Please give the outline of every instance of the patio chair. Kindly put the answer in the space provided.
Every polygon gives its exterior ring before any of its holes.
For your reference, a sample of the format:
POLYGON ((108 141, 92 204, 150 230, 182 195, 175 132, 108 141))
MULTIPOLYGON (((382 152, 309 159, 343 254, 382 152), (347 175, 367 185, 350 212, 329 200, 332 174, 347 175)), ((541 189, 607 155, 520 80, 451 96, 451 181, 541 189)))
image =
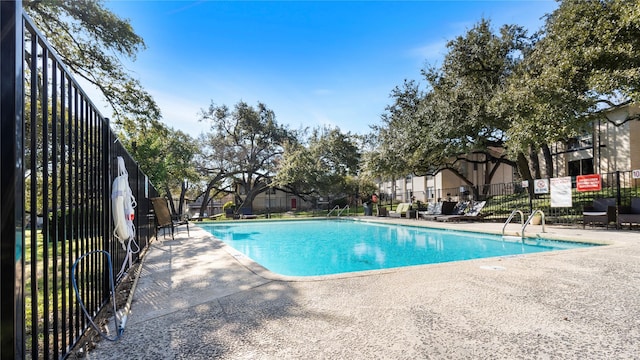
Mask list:
POLYGON ((377 206, 377 216, 380 217, 387 217, 388 215, 388 211, 386 207, 382 206, 377 206))
POLYGON ((419 214, 419 217, 426 220, 435 220, 439 217, 445 215, 453 215, 457 202, 446 201, 442 201, 435 204, 434 208, 432 213, 427 212, 419 214))
MULTIPOLYGON (((162 197, 158 197, 156 198, 152 198, 150 199, 152 203, 156 220, 156 231, 163 229, 171 229, 171 235, 173 240, 174 238, 175 228, 185 224, 187 228, 188 235, 189 237, 189 222, 185 216, 172 216, 169 209, 168 204, 166 199, 162 197)), ((166 232, 163 232, 163 235, 166 239, 166 232)), ((157 239, 157 232, 156 237, 157 239)))
POLYGON ((471 202, 466 208, 466 212, 460 215, 448 215, 438 216, 435 220, 443 222, 458 221, 465 221, 484 220, 484 216, 480 214, 482 210, 485 205, 486 205, 486 201, 471 202))
POLYGON ((399 218, 404 217, 408 216, 407 215, 408 209, 409 211, 411 207, 411 203, 399 203, 395 211, 389 211, 388 214, 391 217, 399 218))
POLYGON ((640 224, 640 198, 635 197, 631 199, 631 206, 622 206, 618 208, 617 224, 620 229, 624 223, 628 223, 631 230, 633 223, 640 224))
POLYGON ((256 219, 257 217, 257 215, 253 214, 251 209, 249 208, 241 208, 240 211, 240 218, 243 219, 256 219))
POLYGON ((441 212, 441 209, 442 203, 440 202, 436 203, 428 203, 426 209, 427 210, 419 210, 418 213, 417 217, 420 218, 424 218, 425 216, 429 216, 434 215, 437 206, 441 207, 439 211, 441 212))
POLYGON ((584 229, 589 222, 592 226, 596 223, 602 223, 608 230, 609 223, 616 222, 616 202, 615 198, 601 198, 593 200, 593 206, 585 206, 583 210, 583 227, 584 229))

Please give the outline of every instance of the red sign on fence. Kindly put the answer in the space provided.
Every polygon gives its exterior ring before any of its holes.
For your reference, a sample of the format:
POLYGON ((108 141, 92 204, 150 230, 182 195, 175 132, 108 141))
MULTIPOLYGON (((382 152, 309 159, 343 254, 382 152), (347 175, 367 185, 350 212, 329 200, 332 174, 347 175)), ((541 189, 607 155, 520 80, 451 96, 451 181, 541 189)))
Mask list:
POLYGON ((590 191, 600 191, 602 186, 601 181, 601 174, 591 174, 589 175, 581 175, 576 177, 576 187, 577 191, 581 192, 590 191))

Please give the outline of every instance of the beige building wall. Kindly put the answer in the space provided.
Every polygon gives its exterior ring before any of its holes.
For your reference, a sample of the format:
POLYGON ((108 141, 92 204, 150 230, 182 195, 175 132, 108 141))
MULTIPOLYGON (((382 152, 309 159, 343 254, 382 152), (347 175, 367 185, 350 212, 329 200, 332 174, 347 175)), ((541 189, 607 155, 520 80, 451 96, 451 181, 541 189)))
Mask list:
POLYGON ((630 130, 630 155, 629 157, 631 170, 640 170, 640 120, 635 120, 637 121, 632 121, 629 125, 630 130))
POLYGON ((594 135, 597 139, 595 144, 600 145, 595 149, 600 149, 596 153, 594 160, 594 164, 599 164, 595 168, 602 173, 606 173, 621 170, 630 170, 630 153, 631 149, 630 144, 630 122, 623 123, 629 114, 628 108, 617 109, 607 113, 606 116, 610 121, 602 121, 596 125, 594 135), (609 122, 614 121, 616 125, 609 122))
POLYGON ((314 204, 303 200, 299 197, 276 189, 272 189, 257 195, 253 202, 253 210, 258 212, 268 210, 266 209, 283 210, 306 210, 312 208, 314 204))
MULTIPOLYGON (((433 176, 412 176, 402 177, 393 181, 385 181, 379 178, 378 187, 381 194, 393 194, 393 187, 395 183, 395 196, 394 200, 397 202, 409 202, 412 195, 416 201, 427 202, 434 202, 440 200, 449 200, 456 201, 462 199, 461 190, 466 190, 472 193, 471 189, 468 189, 468 185, 451 171, 445 170, 433 176)), ((491 184, 509 183, 514 181, 514 169, 510 166, 502 164, 499 168, 492 179, 491 184)), ((480 164, 474 167, 472 163, 465 170, 467 175, 479 186, 483 186, 485 166, 480 164)))
MULTIPOLYGON (((627 171, 640 168, 640 120, 625 121, 630 116, 640 114, 640 106, 636 105, 619 107, 605 113, 606 118, 594 122, 592 133, 578 139, 580 145, 572 150, 564 142, 551 145, 554 173, 544 175, 550 177, 561 177, 570 175, 568 166, 571 162, 588 159, 593 159, 593 172, 602 174, 618 171, 627 171)), ((544 167, 544 158, 540 152, 541 167, 544 167)))
POLYGON ((595 150, 594 161, 596 172, 605 173, 638 169, 640 165, 640 120, 634 120, 626 121, 630 116, 634 116, 640 113, 640 105, 629 105, 609 111, 605 115, 609 121, 601 120, 594 128, 594 138, 595 150))
POLYGON ((413 195, 417 201, 426 202, 427 200, 427 176, 412 176, 412 183, 413 195))

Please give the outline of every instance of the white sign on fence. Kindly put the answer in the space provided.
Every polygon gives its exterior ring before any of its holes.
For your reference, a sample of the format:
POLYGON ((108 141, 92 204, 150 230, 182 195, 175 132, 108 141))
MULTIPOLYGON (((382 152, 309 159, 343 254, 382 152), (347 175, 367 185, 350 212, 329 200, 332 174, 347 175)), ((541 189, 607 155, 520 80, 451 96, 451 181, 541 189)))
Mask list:
POLYGON ((549 192, 549 179, 537 179, 535 180, 534 181, 534 193, 537 194, 545 194, 549 192))
POLYGON ((640 169, 637 169, 632 171, 632 175, 633 179, 640 179, 640 169))
POLYGON ((564 177, 560 178, 552 178, 550 183, 550 187, 551 207, 572 207, 572 190, 571 177, 564 177))

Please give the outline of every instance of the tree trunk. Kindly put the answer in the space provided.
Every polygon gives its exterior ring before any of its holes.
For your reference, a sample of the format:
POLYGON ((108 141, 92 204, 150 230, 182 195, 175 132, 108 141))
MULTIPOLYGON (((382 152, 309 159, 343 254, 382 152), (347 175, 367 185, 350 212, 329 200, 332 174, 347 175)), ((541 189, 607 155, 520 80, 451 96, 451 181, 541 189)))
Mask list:
POLYGON ((207 206, 210 200, 210 195, 211 189, 209 186, 204 193, 202 194, 203 199, 199 212, 199 213, 201 217, 204 216, 205 211, 206 213, 207 206))
POLYGON ((542 178, 539 159, 537 150, 532 144, 530 147, 530 152, 529 154, 534 174, 533 174, 536 179, 538 179, 542 178))
MULTIPOLYGON (((211 197, 210 192, 214 189, 217 182, 224 177, 225 173, 221 171, 212 179, 211 179, 202 195, 203 199, 199 212, 200 216, 202 217, 206 211, 208 205, 210 201, 211 197)), ((214 196, 221 192, 219 189, 214 196)), ((208 215, 213 215, 212 213, 208 215)))
POLYGON ((519 173, 523 180, 533 181, 531 180, 533 180, 528 161, 526 157, 523 152, 518 152, 517 157, 517 166, 519 173))
POLYGON ((181 190, 180 199, 178 207, 178 214, 184 214, 184 210, 183 207, 186 194, 187 186, 186 180, 181 183, 181 190))
POLYGON ((554 176, 554 171, 553 160, 550 148, 547 144, 543 144, 541 148, 542 148, 543 155, 545 163, 545 166, 546 176, 550 178, 554 176))
POLYGON ((483 196, 487 194, 488 190, 490 189, 490 185, 494 176, 498 169, 501 164, 499 161, 490 161, 492 162, 487 162, 486 166, 488 170, 489 166, 490 163, 492 167, 490 171, 487 171, 485 170, 485 181, 484 181, 482 194, 483 196))
POLYGON ((530 170, 528 161, 524 153, 518 151, 517 160, 518 170, 523 180, 528 180, 529 184, 528 190, 531 196, 533 196, 533 188, 532 184, 533 180, 530 170))
POLYGON ((176 211, 174 203, 170 190, 168 186, 165 186, 166 197, 167 197, 169 204, 170 210, 172 215, 177 213, 176 212, 176 211))

